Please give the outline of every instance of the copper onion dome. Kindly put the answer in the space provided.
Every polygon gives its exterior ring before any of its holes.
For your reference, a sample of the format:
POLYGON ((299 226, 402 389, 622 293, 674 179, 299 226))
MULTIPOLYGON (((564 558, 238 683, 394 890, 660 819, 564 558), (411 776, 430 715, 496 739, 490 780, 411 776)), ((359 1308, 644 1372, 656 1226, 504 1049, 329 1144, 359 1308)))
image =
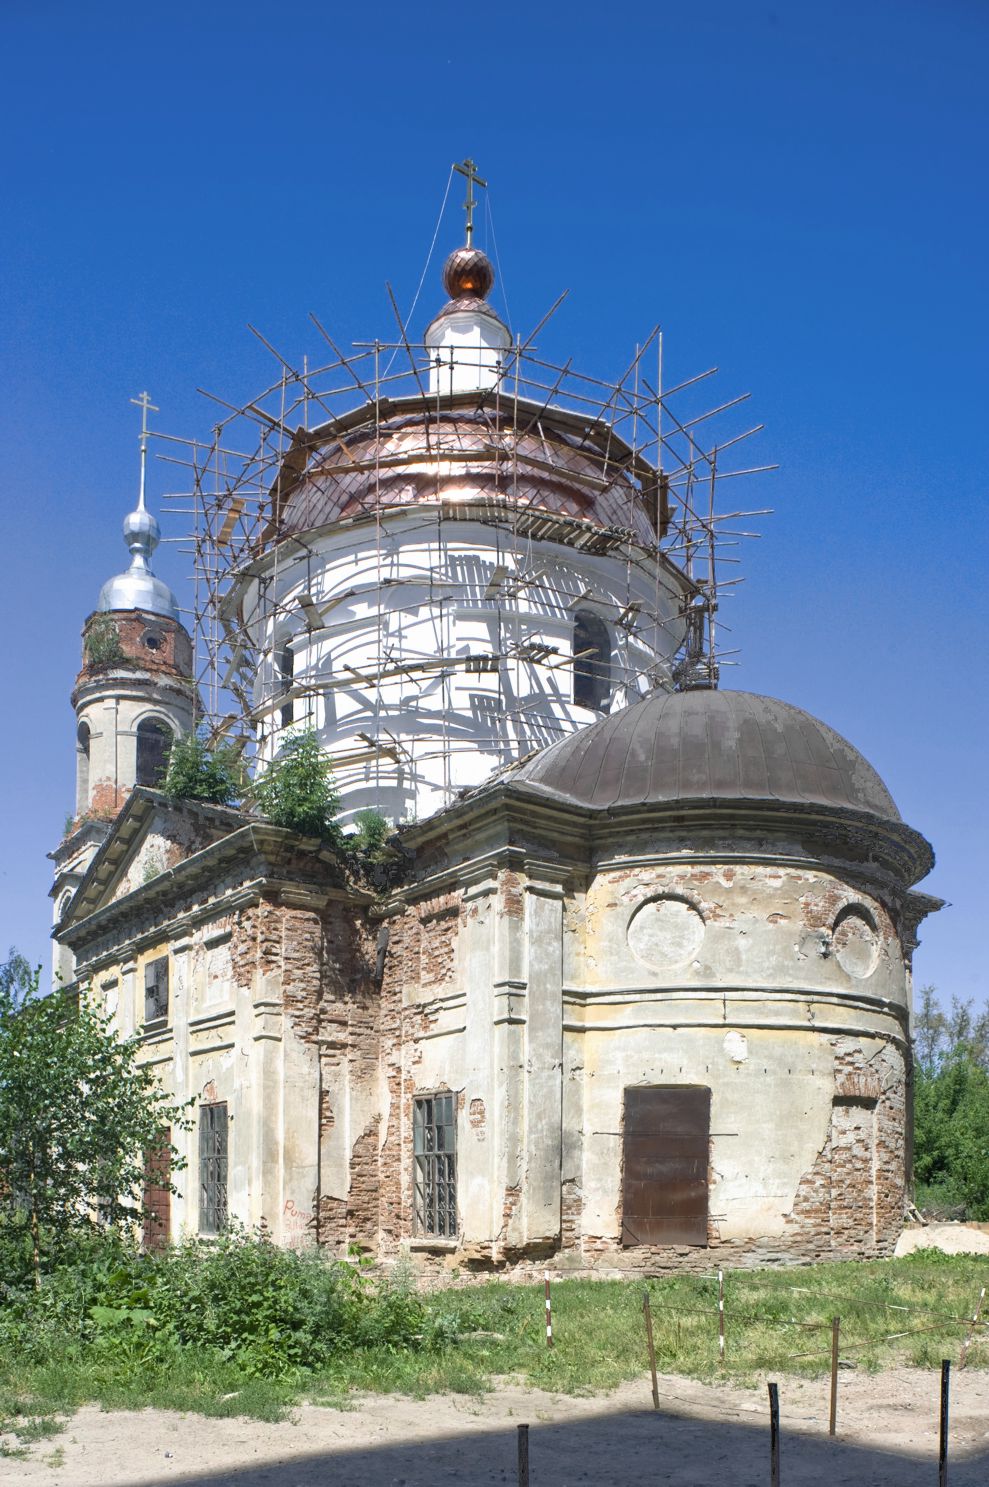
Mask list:
POLYGON ((485 299, 495 282, 494 268, 488 258, 481 250, 468 246, 455 249, 447 258, 443 271, 443 281, 444 287, 452 300, 468 297, 485 299))

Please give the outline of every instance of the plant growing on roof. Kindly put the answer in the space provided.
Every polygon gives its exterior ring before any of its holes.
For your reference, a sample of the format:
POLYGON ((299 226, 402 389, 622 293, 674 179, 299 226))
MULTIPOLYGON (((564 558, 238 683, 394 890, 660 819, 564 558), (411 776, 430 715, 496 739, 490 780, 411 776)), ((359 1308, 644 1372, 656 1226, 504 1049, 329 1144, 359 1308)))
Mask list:
POLYGON ((341 832, 334 819, 339 808, 340 800, 329 761, 322 751, 315 730, 310 728, 293 733, 286 739, 277 755, 254 782, 252 797, 257 810, 275 825, 285 827, 306 836, 318 837, 342 845, 341 832))
POLYGON ((113 620, 106 614, 100 614, 90 623, 85 642, 85 659, 90 666, 98 668, 113 665, 125 659, 117 628, 113 620))
POLYGON ((357 829, 350 842, 355 850, 373 857, 381 853, 386 840, 392 829, 387 819, 377 809, 367 808, 356 813, 355 818, 357 829))
POLYGON ((234 745, 221 745, 210 749, 203 729, 179 736, 171 746, 167 766, 160 787, 171 800, 196 800, 222 805, 232 804, 242 798, 247 785, 246 770, 239 752, 234 745))

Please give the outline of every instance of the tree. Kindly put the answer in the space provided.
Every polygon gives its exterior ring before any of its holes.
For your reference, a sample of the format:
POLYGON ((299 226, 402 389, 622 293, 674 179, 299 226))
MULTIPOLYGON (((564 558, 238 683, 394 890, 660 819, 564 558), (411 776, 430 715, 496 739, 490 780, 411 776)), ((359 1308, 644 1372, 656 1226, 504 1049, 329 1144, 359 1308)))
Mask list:
POLYGON ((246 775, 242 759, 235 747, 228 745, 210 749, 201 729, 177 737, 170 748, 167 768, 161 783, 161 789, 171 800, 190 799, 225 805, 234 803, 244 794, 246 775))
POLYGON ((958 1210, 976 1220, 989 1218, 989 1009, 973 1013, 971 1002, 961 1002, 955 997, 948 1013, 939 1005, 934 988, 926 985, 921 991, 915 1022, 914 1174, 918 1185, 917 1197, 923 1206, 958 1210))
MULTIPOLYGON (((39 993, 39 971, 24 979, 24 959, 13 951, 0 973, 0 1211, 27 1226, 35 1284, 40 1284, 43 1248, 54 1252, 74 1234, 97 1225, 123 1227, 141 1219, 148 1153, 167 1151, 172 1172, 181 1169, 179 1154, 162 1132, 189 1127, 184 1107, 167 1102, 151 1069, 138 1062, 138 1043, 117 1039, 109 1016, 96 1008, 87 996, 56 989, 46 996, 39 993)), ((154 1179, 175 1191, 170 1177, 154 1179)))
POLYGON ((339 808, 340 800, 329 761, 321 750, 315 730, 310 728, 293 734, 283 744, 277 756, 254 783, 253 800, 259 811, 273 823, 307 836, 318 837, 340 844, 343 838, 334 817, 339 808))

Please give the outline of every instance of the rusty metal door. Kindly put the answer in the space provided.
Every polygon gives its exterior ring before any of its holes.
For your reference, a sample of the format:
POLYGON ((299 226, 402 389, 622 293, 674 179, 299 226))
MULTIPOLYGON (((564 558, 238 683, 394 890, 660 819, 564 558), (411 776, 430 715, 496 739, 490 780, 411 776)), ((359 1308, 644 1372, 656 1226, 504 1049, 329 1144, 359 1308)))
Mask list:
POLYGON ((625 1090, 623 1149, 622 1245, 626 1246, 683 1244, 706 1245, 708 1237, 708 1179, 711 1091, 705 1087, 630 1087, 625 1090))

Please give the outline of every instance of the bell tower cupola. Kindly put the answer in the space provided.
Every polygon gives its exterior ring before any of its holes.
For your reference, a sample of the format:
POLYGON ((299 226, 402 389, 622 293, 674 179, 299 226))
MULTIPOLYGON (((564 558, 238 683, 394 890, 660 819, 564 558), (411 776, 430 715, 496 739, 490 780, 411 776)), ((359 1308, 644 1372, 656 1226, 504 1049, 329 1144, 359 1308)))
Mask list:
POLYGON ((56 864, 54 888, 56 926, 62 917, 69 900, 134 785, 159 786, 174 738, 194 727, 195 699, 192 640, 180 618, 178 602, 170 587, 152 571, 151 557, 160 540, 159 524, 146 507, 145 490, 149 411, 155 411, 146 393, 134 401, 142 408, 140 489, 137 507, 124 518, 123 537, 131 557, 129 567, 103 584, 94 612, 86 619, 82 634, 82 663, 71 697, 75 715, 75 798, 65 837, 52 856, 56 864))

